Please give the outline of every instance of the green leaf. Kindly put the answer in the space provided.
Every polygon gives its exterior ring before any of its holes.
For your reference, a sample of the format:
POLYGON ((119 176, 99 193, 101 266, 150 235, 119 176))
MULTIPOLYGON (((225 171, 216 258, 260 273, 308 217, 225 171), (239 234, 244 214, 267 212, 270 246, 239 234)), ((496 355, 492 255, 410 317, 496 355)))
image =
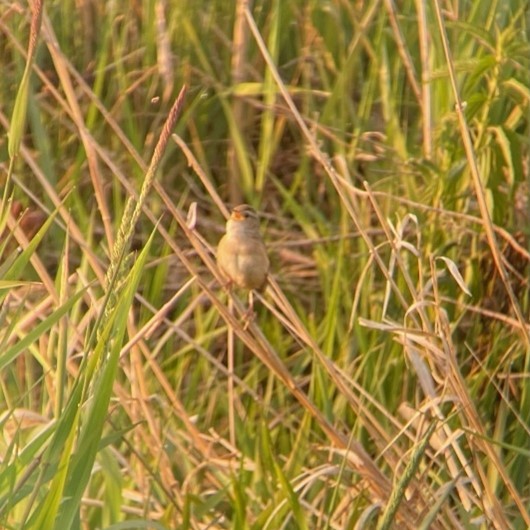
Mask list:
POLYGON ((31 61, 28 60, 17 94, 13 111, 8 138, 8 152, 10 157, 13 158, 19 151, 21 141, 25 128, 28 102, 29 92, 29 83, 31 68, 31 61))
POLYGON ((66 302, 28 332, 23 338, 16 342, 4 352, 0 356, 0 370, 4 369, 7 365, 14 361, 15 359, 48 330, 58 322, 85 293, 85 289, 82 289, 69 298, 66 302))
POLYGON ((42 282, 24 281, 18 281, 0 280, 0 290, 16 288, 17 287, 25 287, 38 286, 42 286, 42 282))
POLYGON ((57 209, 49 216, 34 237, 30 240, 28 245, 21 253, 6 272, 3 279, 6 281, 9 280, 18 280, 19 276, 21 276, 32 255, 48 230, 50 226, 53 222, 57 214, 57 209))
MULTIPOLYGON (((274 130, 275 120, 276 84, 270 68, 266 68, 265 77, 263 86, 264 90, 264 109, 261 120, 261 128, 258 163, 256 173, 256 188, 258 192, 262 191, 265 184, 265 177, 278 142, 274 130)), ((272 4, 270 13, 271 25, 268 43, 268 49, 274 63, 277 64, 279 52, 279 43, 281 12, 279 9, 279 2, 275 0, 272 4)))
POLYGON ((89 480, 102 435, 104 425, 106 421, 108 408, 118 367, 119 357, 123 344, 129 312, 147 260, 149 250, 154 236, 154 231, 149 240, 141 252, 132 269, 115 307, 105 323, 105 327, 98 340, 94 354, 102 359, 97 378, 93 384, 92 393, 87 414, 80 431, 77 447, 73 456, 59 516, 55 525, 56 530, 70 529, 78 513, 82 497, 89 480))

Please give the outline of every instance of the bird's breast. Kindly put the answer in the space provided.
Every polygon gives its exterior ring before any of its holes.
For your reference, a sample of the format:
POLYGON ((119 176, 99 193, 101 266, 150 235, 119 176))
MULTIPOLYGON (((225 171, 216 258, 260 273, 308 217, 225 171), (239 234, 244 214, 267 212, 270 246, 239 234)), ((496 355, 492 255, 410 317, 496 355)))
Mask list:
POLYGON ((264 243, 258 239, 231 237, 225 235, 219 243, 217 260, 220 268, 238 287, 249 289, 258 289, 262 288, 266 281, 269 268, 269 261, 264 243))

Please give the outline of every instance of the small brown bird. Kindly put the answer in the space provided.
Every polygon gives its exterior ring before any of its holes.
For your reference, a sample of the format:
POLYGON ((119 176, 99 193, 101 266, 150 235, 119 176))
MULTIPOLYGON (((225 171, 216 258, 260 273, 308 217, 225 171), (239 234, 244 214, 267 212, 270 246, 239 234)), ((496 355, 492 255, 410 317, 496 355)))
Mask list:
MULTIPOLYGON (((217 263, 223 274, 227 277, 229 284, 233 283, 238 287, 250 290, 262 290, 266 285, 270 262, 267 254, 267 250, 260 233, 260 227, 257 213, 252 207, 246 204, 242 204, 233 208, 226 224, 226 233, 219 242, 217 253, 217 263)), ((250 302, 252 310, 252 298, 250 294, 250 302)))

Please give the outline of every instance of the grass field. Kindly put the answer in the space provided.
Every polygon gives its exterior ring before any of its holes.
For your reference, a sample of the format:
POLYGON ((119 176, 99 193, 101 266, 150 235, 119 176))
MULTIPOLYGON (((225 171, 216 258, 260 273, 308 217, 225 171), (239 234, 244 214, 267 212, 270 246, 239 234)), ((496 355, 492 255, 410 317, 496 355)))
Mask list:
POLYGON ((96 529, 524 529, 530 527, 530 337, 528 283, 530 143, 530 7, 528 1, 258 0, 247 2, 152 0, 126 2, 0 1, 0 162, 2 189, 0 231, 0 529, 96 529), (227 206, 245 202, 258 209, 272 264, 268 290, 255 296, 255 318, 246 321, 247 292, 225 290, 215 263, 215 247, 223 233, 227 206))

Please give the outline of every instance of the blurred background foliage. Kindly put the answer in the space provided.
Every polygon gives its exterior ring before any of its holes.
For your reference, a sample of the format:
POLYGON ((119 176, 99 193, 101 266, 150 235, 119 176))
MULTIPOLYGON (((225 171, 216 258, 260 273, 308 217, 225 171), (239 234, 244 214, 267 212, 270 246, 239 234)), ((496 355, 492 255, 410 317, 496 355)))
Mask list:
POLYGON ((18 528, 382 528, 391 521, 408 528, 528 528, 528 440, 530 347, 528 321, 528 207, 530 87, 529 5, 527 1, 258 0, 254 1, 46 1, 29 87, 26 122, 13 119, 13 109, 26 64, 33 3, 0 1, 0 165, 4 189, 0 272, 5 283, 0 318, 1 411, 0 527, 18 528), (250 203, 260 211, 272 262, 273 284, 248 330, 214 302, 228 300, 199 249, 212 250, 225 229, 217 195, 227 204, 250 203), (189 88, 175 131, 190 154, 175 140, 168 144, 133 238, 123 291, 104 282, 128 196, 136 199, 172 103, 184 84, 189 88), (479 203, 450 80, 453 69, 501 261, 515 297, 509 297, 479 203), (7 137, 17 128, 23 132, 20 153, 11 161, 7 137), (179 219, 197 202, 197 225, 190 233, 179 219), (427 423, 440 429, 422 448, 427 423), (406 495, 392 515, 391 492, 406 495), (115 289, 116 306, 105 297, 115 289), (236 346, 226 337, 235 328, 236 346), (444 34, 451 54, 444 53, 444 34))

